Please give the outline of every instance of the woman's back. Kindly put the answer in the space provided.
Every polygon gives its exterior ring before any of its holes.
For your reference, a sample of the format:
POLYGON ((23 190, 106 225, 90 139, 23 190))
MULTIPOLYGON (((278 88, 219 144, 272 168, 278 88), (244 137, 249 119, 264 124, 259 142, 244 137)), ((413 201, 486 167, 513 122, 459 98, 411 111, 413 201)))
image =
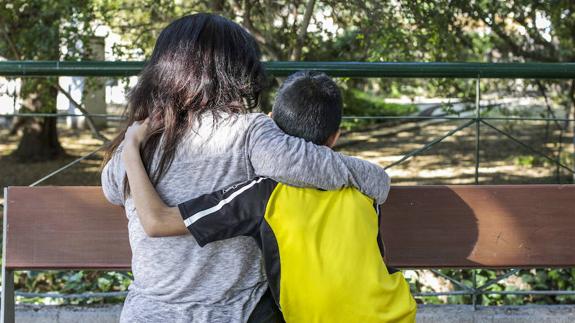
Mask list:
POLYGON ((172 205, 255 176, 267 176, 291 185, 310 186, 329 190, 352 185, 381 203, 385 200, 389 187, 389 180, 384 170, 374 165, 335 153, 326 147, 319 147, 300 139, 287 136, 268 118, 261 114, 243 114, 248 110, 256 110, 266 79, 259 49, 254 38, 236 23, 217 15, 198 13, 175 20, 160 33, 153 51, 128 99, 126 126, 110 145, 102 178, 104 193, 111 202, 126 207, 133 258, 134 280, 124 306, 122 322, 245 322, 266 288, 262 274, 259 253, 254 242, 246 237, 220 242, 200 249, 191 236, 168 238, 151 238, 146 235, 139 222, 133 202, 129 197, 125 202, 122 194, 125 174, 120 156, 122 142, 128 125, 149 118, 149 135, 139 148, 144 164, 154 160, 150 176, 160 194, 168 204, 172 205), (211 115, 219 115, 223 121, 214 125, 211 115))
MULTIPOLYGON (((266 285, 261 269, 260 252, 253 239, 246 237, 237 238, 215 243, 201 248, 191 235, 167 238, 152 238, 147 236, 139 221, 132 199, 128 198, 125 202, 126 214, 129 220, 130 241, 133 253, 132 266, 134 280, 124 307, 123 321, 137 322, 166 320, 165 322, 193 321, 204 322, 224 321, 229 323, 231 318, 239 322, 245 321, 264 292, 266 285)), ((249 114, 228 118, 215 126, 211 116, 203 118, 201 123, 179 145, 173 162, 156 188, 167 204, 176 205, 199 195, 207 193, 253 177, 253 169, 250 165, 246 151, 247 128, 258 115, 249 114)), ((117 153, 105 168, 102 177, 102 184, 108 198, 114 202, 121 202, 124 171, 117 153)))
MULTIPOLYGON (((262 272, 259 249, 249 236, 213 243, 201 249, 191 235, 171 238, 151 238, 147 236, 139 222, 132 199, 123 200, 123 182, 125 174, 121 160, 121 146, 114 154, 103 170, 102 183, 104 193, 110 202, 125 206, 129 222, 129 232, 133 256, 132 265, 134 279, 122 313, 122 322, 245 322, 267 287, 262 272)), ((195 126, 177 147, 174 161, 156 187, 166 204, 175 205, 200 195, 258 176, 266 176, 291 185, 316 187, 328 190, 352 185, 381 204, 389 192, 389 178, 383 169, 370 163, 336 153, 324 146, 317 146, 300 138, 291 137, 282 132, 270 118, 262 114, 239 114, 231 116, 222 116, 222 121, 214 125, 211 114, 206 114, 201 123, 195 126)))

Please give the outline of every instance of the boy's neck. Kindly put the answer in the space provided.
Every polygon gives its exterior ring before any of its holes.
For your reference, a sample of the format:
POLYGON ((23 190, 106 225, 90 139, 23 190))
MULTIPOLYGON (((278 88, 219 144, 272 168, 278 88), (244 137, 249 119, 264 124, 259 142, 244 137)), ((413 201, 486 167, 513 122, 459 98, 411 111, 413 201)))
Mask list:
POLYGON ((323 145, 331 148, 333 148, 337 142, 340 136, 340 132, 339 128, 336 132, 329 136, 325 144, 323 145))

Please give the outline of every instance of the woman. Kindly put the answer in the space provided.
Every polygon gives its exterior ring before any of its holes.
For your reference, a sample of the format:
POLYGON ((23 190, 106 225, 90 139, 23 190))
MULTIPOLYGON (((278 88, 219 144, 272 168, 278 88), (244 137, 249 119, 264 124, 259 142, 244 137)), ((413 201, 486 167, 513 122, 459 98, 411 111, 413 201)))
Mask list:
MULTIPOLYGON (((352 185, 381 203, 386 198, 388 178, 383 169, 367 162, 342 155, 285 134, 266 115, 246 112, 256 107, 265 79, 258 46, 253 38, 238 25, 222 17, 208 14, 196 14, 176 20, 163 30, 157 41, 153 52, 128 100, 128 125, 150 117, 150 135, 141 149, 142 158, 156 188, 167 204, 174 205, 202 194, 259 176, 267 176, 289 184, 331 189, 352 185)), ((231 239, 200 248, 191 235, 165 238, 148 237, 141 227, 130 195, 121 158, 125 128, 110 146, 102 175, 102 184, 105 195, 112 203, 124 206, 128 217, 134 279, 125 302, 121 322, 238 322, 267 320, 273 305, 268 297, 261 298, 268 288, 262 270, 259 249, 249 237, 231 239)))

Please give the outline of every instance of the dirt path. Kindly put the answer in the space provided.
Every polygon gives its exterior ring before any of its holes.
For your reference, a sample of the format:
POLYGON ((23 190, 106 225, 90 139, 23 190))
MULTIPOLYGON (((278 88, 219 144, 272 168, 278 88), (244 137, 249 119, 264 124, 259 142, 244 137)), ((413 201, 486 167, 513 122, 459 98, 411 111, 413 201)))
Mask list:
MULTIPOLYGON (((475 162, 475 124, 447 138, 424 153, 389 169, 390 174, 395 184, 411 185, 434 184, 474 184, 475 162)), ((555 165, 541 157, 534 157, 531 152, 486 126, 480 128, 480 172, 479 183, 484 184, 554 183, 558 182, 555 165)), ((428 123, 418 128, 416 123, 402 131, 396 131, 385 127, 367 132, 351 133, 342 138, 340 151, 366 159, 384 166, 388 165, 398 160, 404 155, 416 149, 456 128, 464 122, 458 121, 449 121, 438 123, 428 123)), ((554 157, 557 150, 558 132, 550 134, 547 142, 545 142, 545 123, 524 122, 520 123, 492 122, 496 127, 508 131, 515 137, 541 151, 545 151, 554 157)), ((572 156, 573 150, 572 142, 573 134, 563 137, 563 161, 573 168, 572 156)), ((560 183, 572 182, 572 176, 566 171, 560 170, 560 183)))

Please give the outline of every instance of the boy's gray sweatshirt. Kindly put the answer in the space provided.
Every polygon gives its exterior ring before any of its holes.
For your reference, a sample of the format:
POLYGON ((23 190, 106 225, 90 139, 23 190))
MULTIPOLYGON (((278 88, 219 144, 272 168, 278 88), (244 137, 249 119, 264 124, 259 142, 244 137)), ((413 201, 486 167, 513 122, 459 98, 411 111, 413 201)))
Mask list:
MULTIPOLYGON (((129 237, 132 250, 132 269, 134 277, 121 316, 121 322, 245 322, 267 287, 262 268, 260 252, 252 238, 242 237, 213 243, 201 248, 191 235, 160 238, 151 238, 146 235, 139 221, 132 198, 123 196, 123 181, 125 173, 120 154, 121 147, 104 168, 102 174, 102 183, 104 194, 111 203, 124 206, 129 222, 129 237)), ((180 143, 172 165, 156 187, 160 195, 168 205, 173 206, 203 194, 258 176, 265 176, 287 184, 314 187, 329 190, 351 185, 383 204, 389 190, 389 178, 382 168, 371 163, 337 153, 326 147, 316 145, 283 133, 268 116, 257 113, 226 117, 217 122, 210 116, 204 117, 180 143)))

